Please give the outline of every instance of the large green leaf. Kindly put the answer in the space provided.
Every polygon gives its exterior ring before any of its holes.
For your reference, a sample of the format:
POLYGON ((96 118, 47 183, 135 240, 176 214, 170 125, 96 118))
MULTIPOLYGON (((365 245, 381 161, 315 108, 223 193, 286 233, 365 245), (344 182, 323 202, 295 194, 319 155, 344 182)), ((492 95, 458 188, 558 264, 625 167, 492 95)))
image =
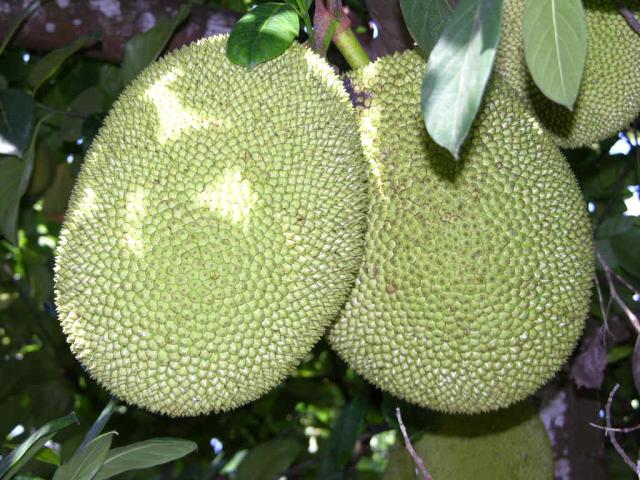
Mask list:
POLYGON ((291 465, 302 449, 300 443, 291 438, 277 438, 257 446, 251 450, 239 466, 237 473, 236 480, 272 480, 284 471, 291 465))
POLYGON ((233 28, 227 43, 227 56, 232 62, 246 67, 250 69, 258 64, 279 56, 290 46, 299 31, 299 18, 297 12, 290 4, 274 3, 265 3, 258 6, 241 18, 233 28))
POLYGON ((177 27, 189 16, 190 10, 190 6, 186 4, 182 4, 176 16, 170 19, 159 21, 154 27, 143 33, 138 34, 131 38, 126 44, 121 73, 124 85, 130 83, 136 75, 159 56, 165 48, 177 27))
POLYGON ((587 34, 585 15, 581 0, 527 0, 523 18, 523 34, 525 57, 531 75, 538 88, 551 100, 572 109, 578 95, 586 58, 587 34))
POLYGON ((50 52, 31 68, 27 77, 27 83, 34 93, 37 91, 44 82, 53 76, 64 62, 78 51, 91 45, 97 41, 97 37, 81 36, 68 46, 50 52))
POLYGON ((32 434, 5 458, 0 464, 0 479, 5 480, 9 480, 15 476, 23 465, 33 458, 44 445, 48 441, 60 430, 74 423, 78 423, 78 419, 74 412, 64 417, 49 422, 32 434))
POLYGON ((87 444, 84 448, 77 451, 69 461, 57 469, 52 480, 92 480, 103 464, 107 456, 113 438, 116 432, 109 432, 95 438, 87 444))
POLYGON ((196 450, 197 446, 194 442, 181 439, 169 438, 157 438, 113 449, 108 454, 103 465, 92 480, 105 480, 121 473, 133 470, 148 468, 176 460, 196 450))
POLYGON ((499 39, 502 4, 502 0, 461 0, 430 55, 422 87, 421 106, 427 130, 434 141, 448 150, 458 160, 461 147, 467 136, 480 106, 491 72, 499 39))
POLYGON ((400 0, 400 4, 403 16, 407 27, 412 37, 424 53, 428 56, 436 44, 453 10, 453 0, 400 0))
POLYGON ((32 96, 23 90, 15 89, 0 90, 0 155, 13 155, 22 157, 24 151, 27 147, 32 133, 35 114, 35 103, 32 96))

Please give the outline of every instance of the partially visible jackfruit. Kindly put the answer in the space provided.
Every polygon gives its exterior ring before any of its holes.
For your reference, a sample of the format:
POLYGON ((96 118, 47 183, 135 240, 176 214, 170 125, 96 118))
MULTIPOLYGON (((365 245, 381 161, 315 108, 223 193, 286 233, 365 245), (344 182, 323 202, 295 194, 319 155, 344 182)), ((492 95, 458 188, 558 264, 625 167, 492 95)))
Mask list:
MULTIPOLYGON (((505 410, 471 416, 455 415, 442 415, 438 426, 431 427, 418 441, 414 441, 413 445, 417 455, 421 458, 433 479, 462 480, 552 480, 554 476, 553 453, 547 432, 536 410, 529 403, 524 402, 505 410)), ((400 438, 399 444, 391 453, 384 480, 413 480, 417 478, 415 474, 415 463, 406 450, 400 438)))
MULTIPOLYGON (((619 11, 613 0, 584 0, 588 38, 586 63, 579 94, 572 111, 549 100, 539 91, 528 72, 524 56, 522 33, 522 22, 526 0, 504 0, 501 41, 496 60, 496 69, 516 91, 521 92, 533 106, 542 124, 553 136, 557 144, 564 148, 582 147, 606 139, 627 126, 640 112, 640 34, 633 30, 619 11)), ((625 3, 636 15, 640 14, 640 0, 630 0, 625 3)))
POLYGON ((346 310, 330 332, 330 343, 352 368, 379 387, 410 402, 447 412, 473 413, 505 407, 525 397, 547 382, 567 359, 581 333, 589 304, 593 266, 590 224, 576 180, 564 158, 521 100, 496 78, 458 162, 428 138, 418 103, 425 63, 417 53, 411 52, 381 59, 355 73, 354 88, 364 91, 371 104, 360 110, 361 137, 370 168, 370 209, 364 261, 346 310))
POLYGON ((89 151, 75 187, 60 238, 55 271, 57 310, 72 350, 97 381, 125 401, 172 416, 194 415, 233 408, 255 399, 282 381, 308 352, 340 310, 352 286, 361 260, 366 210, 366 164, 362 156, 355 115, 343 85, 326 62, 298 44, 279 57, 250 71, 230 63, 225 56, 226 37, 207 38, 169 55, 146 69, 119 98, 89 151))

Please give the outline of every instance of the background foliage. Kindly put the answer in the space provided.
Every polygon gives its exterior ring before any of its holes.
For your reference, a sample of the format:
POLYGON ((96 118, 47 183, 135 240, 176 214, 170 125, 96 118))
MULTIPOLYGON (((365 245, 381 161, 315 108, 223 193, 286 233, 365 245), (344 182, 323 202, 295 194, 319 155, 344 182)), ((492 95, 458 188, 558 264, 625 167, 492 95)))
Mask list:
MULTIPOLYGON (((7 144, 0 145, 0 381, 0 454, 5 455, 45 422, 75 411, 80 424, 61 429, 37 458, 28 463, 20 478, 50 478, 56 466, 70 457, 109 400, 108 394, 87 376, 68 349, 58 323, 52 297, 53 258, 65 206, 84 155, 111 104, 128 81, 164 49, 174 29, 189 14, 186 6, 175 19, 159 22, 153 30, 133 37, 127 44, 123 63, 118 65, 86 57, 81 49, 100 41, 98 37, 83 37, 66 47, 47 54, 8 46, 0 56, 0 127, 7 144)), ((110 419, 107 430, 119 432, 112 440, 115 447, 156 437, 178 437, 194 441, 199 449, 181 460, 141 472, 125 474, 118 478, 268 479, 286 471, 287 478, 334 478, 383 479, 390 449, 401 442, 394 410, 399 405, 410 435, 415 439, 441 422, 438 414, 406 404, 369 386, 330 351, 326 343, 321 341, 292 377, 263 398, 233 412, 192 419, 170 419, 130 407, 118 406, 110 419)), ((632 375, 636 334, 629 322, 629 312, 637 314, 640 297, 632 288, 640 284, 640 208, 639 193, 640 154, 635 128, 592 148, 567 153, 582 188, 594 225, 599 258, 598 275, 601 298, 594 293, 591 324, 581 350, 554 383, 553 389, 574 389, 574 380, 583 386, 579 394, 603 407, 614 384, 620 384, 611 415, 620 426, 640 423, 638 392, 632 375)), ((605 456, 610 479, 634 478, 615 451, 608 445, 605 456)), ((637 435, 620 436, 620 440, 633 459, 640 445, 637 435)), ((244 0, 208 2, 243 12, 249 7, 244 0)), ((363 2, 351 2, 352 9, 366 26, 370 16, 363 2)), ((583 424, 601 421, 596 407, 577 420, 583 424)))

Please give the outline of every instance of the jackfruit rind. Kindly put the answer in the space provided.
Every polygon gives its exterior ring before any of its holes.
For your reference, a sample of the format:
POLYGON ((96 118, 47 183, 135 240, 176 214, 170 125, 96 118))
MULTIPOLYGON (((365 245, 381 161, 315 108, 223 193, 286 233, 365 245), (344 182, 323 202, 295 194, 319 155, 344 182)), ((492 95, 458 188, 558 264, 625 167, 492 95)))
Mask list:
POLYGON ((380 388, 410 402, 444 412, 472 413, 503 408, 529 395, 553 376, 570 355, 580 334, 589 305, 593 261, 590 224, 576 180, 564 158, 521 101, 499 79, 495 79, 458 162, 428 138, 419 107, 420 89, 425 63, 417 53, 411 52, 382 59, 355 73, 353 84, 371 103, 360 111, 361 137, 370 168, 370 208, 364 260, 351 297, 341 317, 331 329, 329 339, 335 350, 360 374, 380 388))
MULTIPOLYGON (((640 112, 640 55, 640 34, 633 30, 611 0, 584 0, 588 36, 586 62, 580 89, 573 112, 546 98, 535 85, 527 69, 522 38, 522 21, 526 0, 504 0, 501 40, 496 59, 496 69, 516 91, 521 92, 533 106, 542 124, 552 135, 556 143, 563 148, 576 148, 599 142, 627 127, 640 112)), ((624 4, 636 14, 640 16, 640 0, 629 0, 624 4)))
POLYGON ((125 90, 106 119, 85 160, 62 229, 55 267, 56 303, 63 329, 75 355, 99 383, 126 402, 172 416, 188 416, 230 409, 259 397, 284 379, 312 347, 339 312, 353 284, 362 256, 367 197, 366 166, 359 144, 356 116, 342 84, 329 65, 303 46, 295 45, 281 56, 250 71, 230 63, 225 56, 226 36, 204 39, 167 56, 150 66, 125 90))
MULTIPOLYGON (((554 480, 554 460, 550 440, 543 424, 537 412, 529 403, 525 402, 504 410, 471 416, 461 415, 442 415, 438 429, 429 429, 419 440, 412 442, 415 450, 427 467, 433 479, 461 480, 554 480)), ((401 443, 391 453, 384 480, 415 480, 415 463, 401 443)))

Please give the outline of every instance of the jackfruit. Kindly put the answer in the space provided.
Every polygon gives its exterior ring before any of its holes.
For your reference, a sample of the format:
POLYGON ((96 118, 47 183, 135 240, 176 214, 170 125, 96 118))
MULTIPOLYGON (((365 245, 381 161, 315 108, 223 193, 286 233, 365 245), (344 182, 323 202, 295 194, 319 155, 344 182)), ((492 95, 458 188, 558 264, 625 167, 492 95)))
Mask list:
MULTIPOLYGON (((586 62, 579 94, 572 111, 546 98, 536 86, 528 72, 525 60, 522 33, 523 14, 526 0, 504 0, 503 9, 502 34, 496 60, 496 69, 516 91, 521 92, 533 106, 538 117, 543 125, 552 135, 556 143, 563 148, 578 148, 602 141, 628 126, 640 112, 640 55, 640 34, 633 30, 619 11, 613 0, 584 0, 588 36, 586 62)), ((640 14, 640 0, 630 0, 625 3, 636 15, 640 14)))
POLYGON ((593 262, 590 225, 577 182, 564 158, 518 97, 496 77, 458 162, 428 138, 419 105, 424 60, 415 52, 384 58, 354 73, 352 82, 357 93, 368 99, 369 106, 360 109, 361 138, 370 169, 370 202, 364 260, 350 300, 328 336, 333 347, 350 366, 376 386, 410 402, 444 412, 471 413, 503 408, 533 393, 563 365, 580 335, 589 304, 593 262))
MULTIPOLYGON (((464 415, 444 415, 439 418, 439 425, 429 429, 418 441, 414 441, 413 445, 417 455, 422 459, 432 478, 451 480, 554 480, 554 460, 550 441, 544 426, 537 412, 530 403, 524 402, 500 411, 470 416, 464 415)), ((391 453, 384 480, 416 480, 414 460, 409 456, 400 439, 400 444, 391 453)))
POLYGON ((225 56, 226 36, 205 39, 174 52, 148 67, 119 97, 89 150, 73 192, 59 242, 55 270, 56 303, 62 327, 77 358, 100 384, 125 401, 170 416, 188 416, 234 408, 259 397, 282 381, 308 353, 347 300, 362 258, 367 196, 367 172, 358 137, 357 119, 342 83, 326 62, 304 47, 295 44, 285 54, 250 71, 229 62, 225 56))

